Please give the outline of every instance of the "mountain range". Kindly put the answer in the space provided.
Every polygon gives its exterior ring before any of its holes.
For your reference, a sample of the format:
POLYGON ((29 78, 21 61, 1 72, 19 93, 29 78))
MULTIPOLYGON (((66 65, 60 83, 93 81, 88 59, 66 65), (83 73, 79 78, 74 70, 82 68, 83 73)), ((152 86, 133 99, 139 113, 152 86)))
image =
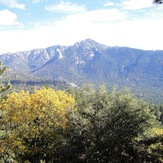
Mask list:
POLYGON ((76 43, 72 46, 63 46, 57 45, 42 49, 36 49, 28 51, 19 52, 13 53, 7 53, 0 55, 0 61, 6 66, 15 71, 19 71, 31 74, 37 77, 55 81, 58 80, 65 81, 79 85, 83 85, 85 83, 93 83, 96 85, 104 84, 108 86, 118 85, 118 87, 123 87, 125 86, 130 87, 133 89, 141 90, 142 88, 146 91, 153 91, 162 94, 163 90, 163 50, 143 50, 126 47, 112 47, 101 44, 91 39, 87 39, 76 43))

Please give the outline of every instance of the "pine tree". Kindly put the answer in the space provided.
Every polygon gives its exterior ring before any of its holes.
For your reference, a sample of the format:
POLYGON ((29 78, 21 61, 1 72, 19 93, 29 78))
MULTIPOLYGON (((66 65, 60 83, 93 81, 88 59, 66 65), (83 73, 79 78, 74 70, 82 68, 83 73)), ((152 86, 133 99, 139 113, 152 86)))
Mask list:
MULTIPOLYGON (((4 92, 10 88, 11 86, 10 82, 7 82, 0 85, 0 97, 2 97, 3 93, 4 92)), ((3 66, 1 62, 0 63, 0 76, 5 72, 6 68, 6 66, 3 66)))

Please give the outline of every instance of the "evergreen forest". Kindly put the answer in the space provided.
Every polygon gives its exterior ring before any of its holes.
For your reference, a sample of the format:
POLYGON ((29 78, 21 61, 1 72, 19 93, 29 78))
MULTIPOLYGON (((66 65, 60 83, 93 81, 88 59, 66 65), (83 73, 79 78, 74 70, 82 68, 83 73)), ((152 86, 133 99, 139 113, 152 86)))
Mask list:
MULTIPOLYGON (((95 88, 89 84, 82 87, 71 87, 62 82, 57 88, 55 83, 49 83, 49 85, 45 82, 41 81, 37 83, 30 83, 30 90, 26 86, 26 81, 17 88, 11 85, 15 83, 2 82, 0 86, 0 162, 5 163, 91 163, 159 163, 163 162, 163 104, 151 103, 137 97, 127 88, 118 89, 113 86, 110 90, 103 85, 95 88)), ((0 76, 5 72, 5 67, 1 65, 0 76)), ((20 80, 16 80, 17 86, 20 80)))

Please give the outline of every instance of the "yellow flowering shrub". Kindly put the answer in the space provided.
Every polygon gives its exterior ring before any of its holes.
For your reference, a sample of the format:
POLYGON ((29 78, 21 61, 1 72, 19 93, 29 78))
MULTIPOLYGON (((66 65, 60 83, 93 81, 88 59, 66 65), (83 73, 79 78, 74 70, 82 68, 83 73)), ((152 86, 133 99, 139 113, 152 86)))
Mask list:
MULTIPOLYGON (((55 139, 57 134, 53 131, 56 131, 56 128, 64 129, 67 125, 68 119, 67 120, 69 110, 74 108, 75 102, 74 98, 66 92, 62 91, 56 91, 52 89, 48 88, 49 89, 45 88, 40 90, 35 90, 32 94, 28 92, 22 91, 18 93, 14 92, 8 95, 8 97, 1 103, 0 108, 1 112, 3 112, 1 123, 5 126, 5 131, 10 131, 5 138, 1 143, 0 151, 3 152, 9 148, 15 151, 27 152, 32 149, 34 151, 38 151, 43 149, 41 143, 47 140, 51 143, 49 140, 51 139, 55 139)), ((44 146, 47 145, 45 142, 44 146)))

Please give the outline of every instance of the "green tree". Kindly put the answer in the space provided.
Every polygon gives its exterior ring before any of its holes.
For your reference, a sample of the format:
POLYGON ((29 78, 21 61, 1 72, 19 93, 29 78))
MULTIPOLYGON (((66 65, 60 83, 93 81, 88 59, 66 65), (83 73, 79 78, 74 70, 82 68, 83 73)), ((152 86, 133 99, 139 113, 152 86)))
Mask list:
MULTIPOLYGON (((6 96, 7 92, 7 90, 11 87, 10 82, 5 82, 7 83, 1 83, 0 86, 0 101, 2 101, 2 99, 6 96)), ((0 144, 1 146, 1 142, 6 135, 6 129, 5 131, 1 120, 2 118, 3 113, 0 109, 0 144)), ((6 67, 2 65, 1 61, 0 64, 0 76, 1 78, 4 73, 6 69, 6 67)), ((3 160, 2 155, 1 157, 1 152, 0 155, 0 162, 4 161, 3 160)), ((8 159, 8 155, 5 155, 6 159, 8 159)))
MULTIPOLYGON (((136 138, 141 135, 142 135, 144 131, 148 129, 155 120, 155 116, 151 111, 149 106, 144 102, 134 97, 129 91, 125 90, 118 92, 115 90, 109 92, 103 87, 96 91, 87 92, 84 88, 80 94, 80 98, 79 102, 76 98, 78 110, 69 117, 70 118, 69 122, 71 122, 67 131, 67 143, 65 147, 64 159, 69 159, 73 162, 137 162, 141 161, 136 148, 136 138)), ((79 96, 79 93, 76 94, 79 96)))
MULTIPOLYGON (((11 87, 10 83, 8 82, 4 83, 3 82, 0 86, 0 98, 4 97, 3 96, 3 93, 11 87)), ((2 75, 6 69, 6 67, 2 65, 1 61, 0 63, 0 76, 2 76, 2 75)))
POLYGON ((160 105, 160 110, 161 114, 160 115, 160 121, 163 127, 163 105, 160 105))

